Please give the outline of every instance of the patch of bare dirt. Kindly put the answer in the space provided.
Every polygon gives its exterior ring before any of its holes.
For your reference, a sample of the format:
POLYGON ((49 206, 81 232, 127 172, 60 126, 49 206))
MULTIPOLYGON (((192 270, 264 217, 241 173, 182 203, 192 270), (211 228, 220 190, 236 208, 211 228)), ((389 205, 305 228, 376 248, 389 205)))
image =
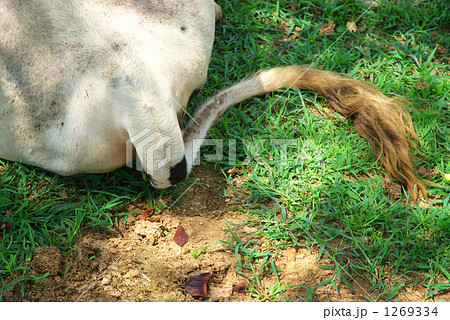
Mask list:
MULTIPOLYGON (((181 199, 179 205, 173 206, 163 214, 159 221, 151 222, 141 214, 130 216, 120 232, 90 230, 77 242, 72 253, 63 253, 55 247, 40 247, 30 265, 36 275, 49 272, 49 276, 39 283, 27 282, 23 298, 18 287, 12 291, 4 293, 4 301, 195 301, 184 289, 185 280, 190 276, 205 273, 211 273, 212 277, 208 283, 208 294, 207 301, 252 301, 248 295, 231 291, 234 285, 245 280, 235 272, 236 259, 233 251, 218 242, 228 238, 224 231, 226 220, 232 223, 241 223, 246 219, 245 215, 229 209, 219 193, 223 181, 213 172, 204 168, 198 168, 195 172, 201 180, 201 185, 194 185, 181 199), (174 242, 175 232, 181 224, 190 238, 182 248, 174 242), (199 253, 199 248, 201 253, 196 259, 191 252, 199 253)), ((129 210, 144 209, 146 204, 131 204, 129 210)))
MULTIPOLYGON (((193 172, 202 182, 189 189, 179 202, 164 213, 158 222, 151 222, 142 213, 129 216, 127 224, 116 231, 89 230, 78 240, 72 252, 64 253, 54 247, 40 247, 30 265, 36 276, 48 271, 49 275, 40 283, 26 282, 23 297, 19 285, 2 294, 5 301, 195 301, 184 288, 186 280, 192 276, 209 273, 213 276, 207 283, 207 297, 204 301, 257 301, 243 289, 248 280, 236 272, 236 258, 233 250, 218 241, 223 240, 233 242, 233 238, 226 230, 225 221, 239 225, 248 217, 234 207, 237 203, 219 195, 224 183, 213 170, 199 167, 193 172), (188 243, 181 247, 174 242, 175 233, 181 224, 189 237, 188 243), (194 258, 193 252, 199 255, 194 258)), ((334 275, 335 270, 322 269, 319 265, 333 265, 327 257, 319 258, 319 248, 285 248, 276 255, 275 261, 281 283, 292 285, 284 293, 286 298, 294 301, 307 300, 310 294, 313 301, 366 301, 370 285, 364 280, 352 280, 353 291, 338 280, 339 293, 331 286, 322 286, 312 295, 306 287, 312 288, 334 275)), ((399 301, 421 301, 426 288, 410 288, 399 297, 399 301)), ((250 240, 255 227, 244 226, 235 232, 245 241, 250 240)), ((262 285, 269 287, 277 282, 272 274, 262 278, 262 285)), ((146 203, 129 204, 129 210, 146 209, 146 203)), ((162 199, 170 206, 171 199, 162 199)), ((259 240, 259 246, 264 246, 264 240, 259 240)), ((372 297, 376 298, 376 292, 371 292, 372 297)), ((446 299, 444 294, 438 299, 446 299)))

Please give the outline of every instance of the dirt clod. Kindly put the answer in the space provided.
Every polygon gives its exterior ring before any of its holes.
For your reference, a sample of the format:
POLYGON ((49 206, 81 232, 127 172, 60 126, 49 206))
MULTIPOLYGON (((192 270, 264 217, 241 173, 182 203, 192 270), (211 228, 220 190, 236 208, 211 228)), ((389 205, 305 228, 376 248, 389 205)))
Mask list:
POLYGON ((61 253, 59 249, 55 247, 38 247, 34 259, 31 261, 30 266, 35 272, 40 273, 44 273, 48 272, 52 276, 57 275, 61 270, 62 258, 61 253))

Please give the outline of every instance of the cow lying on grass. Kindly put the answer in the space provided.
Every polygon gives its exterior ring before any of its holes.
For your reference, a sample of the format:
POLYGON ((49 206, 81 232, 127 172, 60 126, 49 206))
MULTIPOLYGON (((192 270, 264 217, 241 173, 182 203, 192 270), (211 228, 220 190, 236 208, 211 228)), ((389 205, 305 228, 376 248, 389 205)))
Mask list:
POLYGON ((401 99, 387 97, 372 85, 306 66, 281 67, 261 72, 218 93, 201 107, 186 128, 183 138, 180 122, 192 93, 204 86, 214 38, 215 21, 221 10, 212 0, 175 1, 169 0, 160 2, 140 0, 51 0, 29 1, 1 0, 0 6, 0 158, 31 164, 64 175, 107 172, 127 164, 127 140, 134 145, 132 153, 136 155, 155 187, 166 188, 180 182, 190 172, 202 140, 216 121, 230 106, 257 95, 288 87, 314 90, 328 98, 332 107, 344 116, 352 119, 358 132, 371 143, 389 174, 404 184, 413 197, 417 198, 419 191, 426 196, 426 190, 414 173, 409 145, 417 138, 411 119, 401 99))

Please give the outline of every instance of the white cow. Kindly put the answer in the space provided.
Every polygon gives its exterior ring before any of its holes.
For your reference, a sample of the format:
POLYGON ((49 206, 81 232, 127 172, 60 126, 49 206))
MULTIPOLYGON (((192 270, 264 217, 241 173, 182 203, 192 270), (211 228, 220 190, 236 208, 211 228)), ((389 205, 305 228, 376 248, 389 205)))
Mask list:
POLYGON ((262 72, 219 93, 202 106, 188 126, 183 140, 180 122, 192 94, 204 85, 213 44, 215 23, 220 11, 213 0, 167 0, 161 1, 139 0, 0 0, 0 158, 34 165, 64 175, 107 172, 127 164, 127 141, 131 141, 136 155, 155 187, 166 188, 184 179, 191 169, 200 144, 194 142, 205 138, 208 130, 228 107, 251 97, 289 86, 315 90, 327 97, 335 110, 353 119, 358 132, 372 143, 388 172, 403 183, 415 197, 418 189, 425 195, 425 189, 413 171, 409 146, 409 137, 416 137, 409 115, 398 99, 389 99, 371 85, 305 66, 283 67, 262 72))

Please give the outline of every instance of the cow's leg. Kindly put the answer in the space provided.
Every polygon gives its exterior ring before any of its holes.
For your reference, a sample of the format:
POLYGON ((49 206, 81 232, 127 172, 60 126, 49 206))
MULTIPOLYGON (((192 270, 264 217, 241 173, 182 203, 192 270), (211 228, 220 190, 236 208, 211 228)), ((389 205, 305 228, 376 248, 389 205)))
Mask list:
POLYGON ((222 10, 220 6, 216 3, 215 4, 215 18, 216 22, 222 19, 222 10))

